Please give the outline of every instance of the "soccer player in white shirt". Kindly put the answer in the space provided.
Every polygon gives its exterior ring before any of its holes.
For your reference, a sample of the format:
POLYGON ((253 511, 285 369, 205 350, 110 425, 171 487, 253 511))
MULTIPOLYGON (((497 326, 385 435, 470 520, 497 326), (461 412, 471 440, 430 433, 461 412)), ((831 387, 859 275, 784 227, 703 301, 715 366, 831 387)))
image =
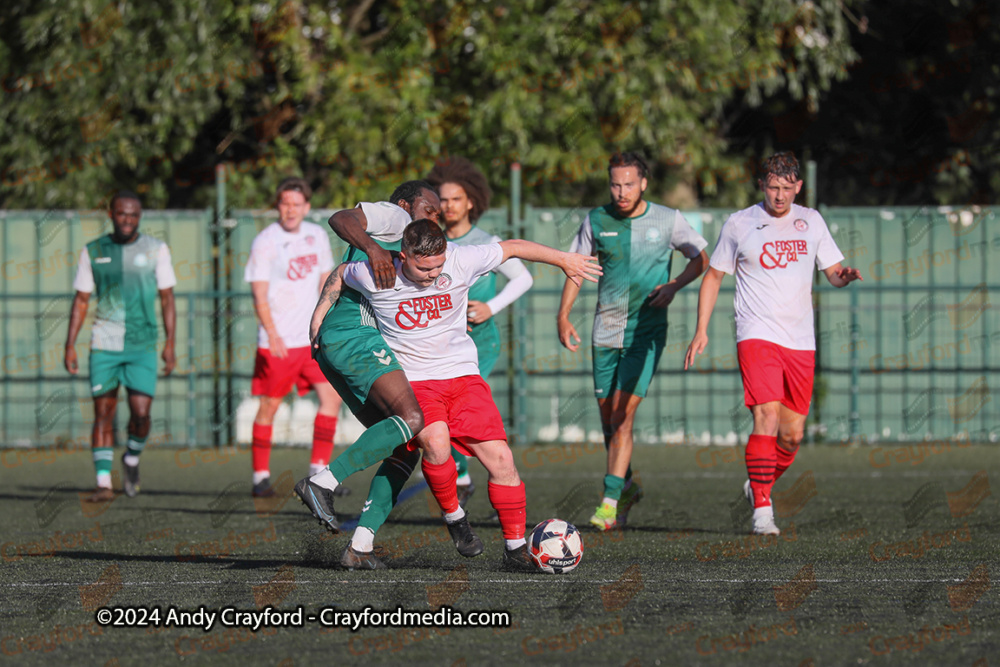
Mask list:
POLYGON ((743 489, 754 508, 752 534, 780 535, 773 516, 770 493, 774 483, 792 463, 803 435, 811 398, 815 361, 812 297, 813 264, 821 270, 832 286, 840 288, 862 278, 858 270, 840 265, 843 258, 822 217, 817 211, 793 203, 802 186, 798 162, 790 151, 773 155, 761 164, 759 185, 764 195, 764 202, 732 214, 725 222, 700 289, 696 331, 685 356, 685 369, 690 368, 708 344, 708 326, 724 274, 736 275, 735 311, 738 359, 744 387, 745 403, 753 415, 753 431, 746 448, 746 462, 749 479, 743 489))
POLYGON ((315 418, 310 473, 314 474, 329 465, 341 398, 327 380, 310 354, 309 325, 318 294, 334 266, 328 234, 321 226, 303 221, 310 209, 311 188, 303 178, 286 178, 277 186, 276 201, 279 219, 261 231, 253 241, 245 272, 245 280, 250 283, 259 324, 258 344, 251 393, 261 399, 253 425, 252 457, 253 473, 253 497, 270 497, 275 493, 269 482, 270 475, 269 464, 274 416, 288 392, 295 386, 301 396, 313 388, 319 399, 319 408, 315 418))
MULTIPOLYGON (((410 381, 424 415, 425 424, 412 443, 423 449, 423 475, 441 508, 459 552, 470 558, 483 551, 481 540, 472 533, 456 492, 456 469, 450 457, 453 442, 464 454, 477 456, 489 473, 488 494, 499 517, 506 544, 502 564, 505 569, 533 569, 524 541, 525 492, 507 443, 503 423, 487 385, 479 373, 477 350, 466 326, 469 287, 479 278, 512 257, 558 265, 573 280, 595 280, 600 271, 595 258, 564 252, 522 240, 470 246, 449 245, 437 224, 429 220, 416 220, 405 229, 400 257, 395 262, 397 277, 392 289, 378 289, 369 263, 353 263, 337 267, 345 285, 357 290, 369 299, 382 333, 410 381)), ((322 485, 328 482, 316 476, 310 482, 322 485)))

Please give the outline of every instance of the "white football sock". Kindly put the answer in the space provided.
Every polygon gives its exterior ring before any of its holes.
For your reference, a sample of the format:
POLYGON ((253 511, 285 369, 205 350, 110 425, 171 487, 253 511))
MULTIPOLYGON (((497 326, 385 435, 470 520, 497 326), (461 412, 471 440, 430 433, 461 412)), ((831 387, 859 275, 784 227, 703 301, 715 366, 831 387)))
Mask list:
POLYGON ((457 483, 456 481, 457 486, 468 486, 472 483, 472 479, 469 473, 465 473, 457 478, 457 483))
POLYGON ((332 491, 336 489, 339 485, 338 481, 327 467, 324 467, 323 469, 309 478, 311 482, 332 491))
POLYGON ((139 456, 134 455, 130 454, 125 454, 123 458, 123 462, 128 466, 134 466, 138 465, 140 459, 139 456))
POLYGON ((253 483, 255 486, 259 484, 263 481, 269 479, 269 471, 253 471, 253 483))
POLYGON ((355 551, 364 552, 373 552, 373 547, 374 533, 368 528, 359 526, 352 537, 351 546, 355 551))
POLYGON ((456 511, 445 514, 445 519, 448 524, 454 523, 460 520, 466 516, 465 511, 459 506, 456 511))
POLYGON ((523 537, 518 539, 506 539, 505 541, 507 550, 510 551, 514 550, 526 544, 526 541, 523 537))
POLYGON ((111 473, 109 472, 101 472, 97 474, 97 487, 111 488, 113 487, 111 473))
POLYGON ((309 476, 311 477, 317 474, 327 467, 325 464, 310 463, 309 470, 309 476))

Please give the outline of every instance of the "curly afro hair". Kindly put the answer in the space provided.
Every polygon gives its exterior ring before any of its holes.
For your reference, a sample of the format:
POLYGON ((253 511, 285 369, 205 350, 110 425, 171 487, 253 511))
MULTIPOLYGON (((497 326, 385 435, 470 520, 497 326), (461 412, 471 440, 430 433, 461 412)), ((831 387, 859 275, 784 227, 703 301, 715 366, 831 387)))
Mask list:
POLYGON ((489 207, 492 193, 485 176, 473 163, 464 157, 452 156, 443 159, 436 163, 425 179, 438 190, 443 183, 453 183, 463 188, 473 205, 472 209, 469 213, 470 221, 474 224, 489 207))

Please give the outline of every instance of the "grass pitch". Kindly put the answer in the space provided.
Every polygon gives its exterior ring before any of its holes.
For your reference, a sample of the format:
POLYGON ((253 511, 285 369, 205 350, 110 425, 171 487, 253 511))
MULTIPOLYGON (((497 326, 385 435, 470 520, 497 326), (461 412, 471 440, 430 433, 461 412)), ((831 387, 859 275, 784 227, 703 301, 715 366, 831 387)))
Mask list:
MULTIPOLYGON (((80 503, 93 478, 89 452, 2 451, 0 656, 11 664, 140 665, 184 663, 257 665, 368 664, 476 665, 481 664, 710 665, 984 664, 1000 655, 1000 597, 992 584, 1000 568, 1000 510, 990 487, 1000 479, 997 447, 915 446, 909 447, 805 448, 774 490, 780 538, 749 537, 749 510, 739 491, 746 475, 739 448, 638 447, 633 460, 646 494, 621 533, 597 534, 585 526, 600 497, 604 452, 593 446, 529 448, 514 451, 528 494, 528 528, 553 515, 574 522, 584 534, 585 556, 576 571, 563 576, 504 574, 497 569, 502 547, 499 525, 491 521, 483 469, 472 464, 479 489, 469 505, 470 519, 488 548, 474 560, 458 556, 418 479, 377 537, 391 565, 385 572, 343 572, 334 567, 349 535, 327 536, 289 490, 308 467, 306 450, 274 450, 272 478, 283 492, 276 501, 255 504, 250 497, 248 452, 154 449, 142 455, 142 493, 97 507, 80 503), (99 627, 94 612, 105 605, 254 610, 271 605, 280 610, 383 609, 430 610, 445 604, 459 610, 509 611, 513 624, 504 628, 365 628, 356 632, 309 623, 300 628, 232 629, 99 627)), ((355 493, 337 505, 347 515, 359 513, 372 470, 348 480, 355 493)))

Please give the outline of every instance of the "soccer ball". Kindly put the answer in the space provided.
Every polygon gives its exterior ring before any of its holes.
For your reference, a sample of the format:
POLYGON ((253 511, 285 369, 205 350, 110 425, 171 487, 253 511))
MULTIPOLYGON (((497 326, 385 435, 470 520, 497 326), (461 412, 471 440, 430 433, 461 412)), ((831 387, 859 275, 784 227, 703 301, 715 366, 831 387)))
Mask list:
POLYGON ((583 553, 583 543, 581 535, 575 526, 563 520, 553 518, 540 523, 532 530, 528 540, 528 550, 535 565, 542 571, 548 573, 565 573, 571 571, 580 563, 583 553))

